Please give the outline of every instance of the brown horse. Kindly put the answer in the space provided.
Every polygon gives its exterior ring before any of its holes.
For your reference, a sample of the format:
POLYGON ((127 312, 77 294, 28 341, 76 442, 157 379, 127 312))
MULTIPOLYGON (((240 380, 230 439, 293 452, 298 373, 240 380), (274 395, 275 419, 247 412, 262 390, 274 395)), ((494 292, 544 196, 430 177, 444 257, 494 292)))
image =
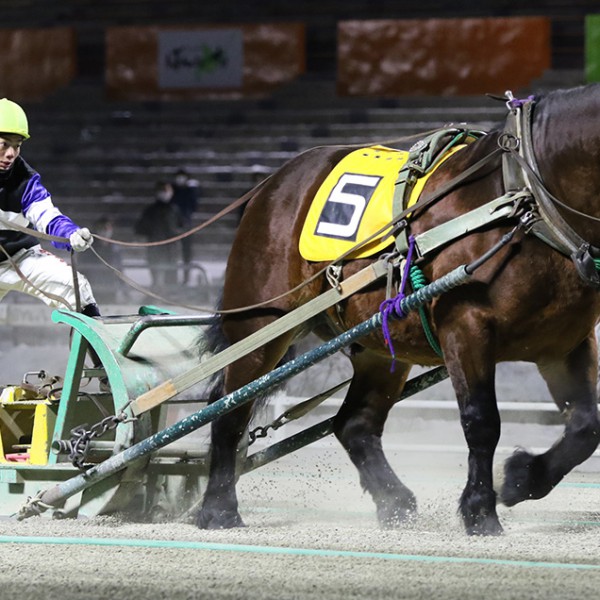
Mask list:
MULTIPOLYGON (((452 186, 436 202, 414 211, 407 225, 414 236, 506 193, 501 156, 510 154, 513 170, 551 198, 556 212, 590 247, 582 246, 578 261, 532 234, 531 220, 540 223, 538 191, 525 217, 521 213, 453 240, 420 261, 428 281, 436 280, 459 265, 478 260, 518 223, 524 225, 517 235, 476 270, 470 282, 441 295, 427 306, 428 317, 443 353, 443 360, 431 349, 417 314, 390 322, 390 334, 396 354, 396 367, 390 370, 390 352, 381 332, 370 334, 350 347, 354 373, 347 395, 335 419, 334 433, 358 470, 361 484, 374 500, 380 525, 394 528, 417 510, 415 496, 395 475, 383 453, 381 439, 387 415, 399 397, 412 365, 446 365, 457 397, 463 429, 469 452, 467 481, 458 506, 468 534, 501 534, 491 465, 501 430, 495 390, 495 365, 503 360, 535 362, 566 422, 563 434, 549 450, 537 456, 520 449, 506 461, 500 500, 509 505, 547 495, 569 471, 592 455, 600 440, 596 390, 597 352, 594 331, 600 308, 600 296, 590 283, 597 283, 593 260, 600 237, 600 180, 600 85, 550 92, 525 105, 532 109, 531 144, 538 165, 539 179, 532 172, 531 160, 517 158, 514 150, 528 132, 507 130, 504 124, 455 153, 432 174, 422 194, 430 196, 487 156, 489 160, 462 182, 452 186), (559 198, 580 213, 574 213, 556 202, 559 198), (588 281, 582 280, 581 271, 589 274, 588 281), (494 153, 501 144, 505 152, 494 153)), ((330 288, 322 276, 291 294, 281 296, 325 266, 302 259, 298 250, 299 236, 312 198, 332 168, 354 147, 316 147, 287 162, 259 188, 244 212, 228 261, 222 304, 224 310, 266 302, 265 306, 239 313, 223 314, 220 331, 229 345, 237 342, 330 288)), ((326 340, 375 314, 387 294, 384 280, 346 299, 337 311, 333 308, 226 367, 221 387, 213 392, 214 400, 273 370, 296 339, 310 330, 326 340)), ((210 477, 196 524, 204 529, 242 526, 235 489, 236 450, 251 417, 253 405, 247 404, 213 422, 210 477)), ((360 270, 371 258, 343 262, 343 278, 360 270)), ((509 103, 509 114, 521 114, 522 104, 509 103)))

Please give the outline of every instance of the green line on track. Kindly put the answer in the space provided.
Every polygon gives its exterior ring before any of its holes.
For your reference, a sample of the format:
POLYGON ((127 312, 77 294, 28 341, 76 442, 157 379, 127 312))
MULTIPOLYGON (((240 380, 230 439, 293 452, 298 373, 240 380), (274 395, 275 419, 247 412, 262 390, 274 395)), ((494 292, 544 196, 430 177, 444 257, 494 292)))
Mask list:
POLYGON ((599 564, 556 563, 552 562, 441 556, 416 555, 376 552, 367 552, 336 550, 228 544, 219 543, 144 539, 95 538, 21 536, 0 536, 0 543, 10 544, 73 545, 119 547, 131 547, 217 551, 262 554, 274 554, 312 557, 374 559, 429 563, 475 564, 483 565, 580 570, 600 570, 599 564))
POLYGON ((582 488, 586 488, 595 489, 600 488, 600 483, 590 482, 560 482, 557 487, 565 487, 582 488))

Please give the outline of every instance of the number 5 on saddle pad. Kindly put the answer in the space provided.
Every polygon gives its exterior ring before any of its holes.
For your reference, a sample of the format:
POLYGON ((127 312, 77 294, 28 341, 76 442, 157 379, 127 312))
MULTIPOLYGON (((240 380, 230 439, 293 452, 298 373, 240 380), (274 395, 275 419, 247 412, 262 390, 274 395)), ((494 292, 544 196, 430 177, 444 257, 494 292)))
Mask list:
MULTIPOLYGON (((394 188, 399 172, 408 160, 409 152, 381 146, 373 146, 356 150, 343 158, 334 168, 322 184, 313 200, 303 227, 299 243, 299 252, 304 259, 317 262, 334 260, 392 221, 394 188)), ((384 238, 375 239, 348 256, 353 259, 372 256, 394 242, 387 231, 384 238)), ((412 191, 408 207, 416 202, 432 170, 417 181, 412 191)), ((463 145, 449 151, 444 160, 463 145)))

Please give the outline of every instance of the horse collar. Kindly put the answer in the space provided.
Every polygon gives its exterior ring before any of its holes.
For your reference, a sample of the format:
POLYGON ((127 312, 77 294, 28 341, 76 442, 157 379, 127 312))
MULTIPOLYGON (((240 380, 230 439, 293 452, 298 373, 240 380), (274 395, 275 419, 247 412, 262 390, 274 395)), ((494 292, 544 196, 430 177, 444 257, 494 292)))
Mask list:
POLYGON ((540 175, 534 151, 532 139, 532 114, 536 99, 531 96, 524 100, 513 99, 511 92, 507 92, 509 113, 503 134, 499 137, 499 142, 505 151, 503 158, 503 176, 506 190, 528 190, 535 201, 537 214, 528 230, 550 246, 571 258, 579 275, 586 284, 596 289, 600 289, 600 277, 594 259, 600 257, 600 250, 587 242, 577 234, 557 210, 554 198, 547 189, 540 175))

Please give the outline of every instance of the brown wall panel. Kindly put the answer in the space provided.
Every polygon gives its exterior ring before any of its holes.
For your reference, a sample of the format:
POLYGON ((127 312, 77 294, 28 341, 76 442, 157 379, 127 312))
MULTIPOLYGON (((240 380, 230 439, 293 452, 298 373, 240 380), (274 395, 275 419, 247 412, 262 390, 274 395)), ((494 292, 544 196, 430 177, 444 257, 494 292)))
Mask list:
POLYGON ((242 87, 234 89, 163 89, 159 88, 157 57, 159 32, 171 30, 200 31, 219 28, 212 26, 130 27, 113 27, 106 30, 106 80, 108 96, 113 99, 154 100, 198 99, 216 97, 263 96, 281 84, 292 80, 305 71, 305 33, 303 24, 245 24, 241 25, 226 25, 227 29, 237 28, 243 32, 243 48, 244 58, 242 87))
POLYGON ((3 30, 0 36, 0 97, 8 97, 15 100, 39 100, 58 89, 69 84, 76 74, 76 38, 74 30, 70 28, 51 28, 46 29, 29 29, 3 30))
POLYGON ((464 95, 488 93, 502 93, 507 89, 518 90, 528 85, 550 67, 550 21, 543 17, 495 18, 343 21, 338 24, 338 92, 342 95, 464 95))

